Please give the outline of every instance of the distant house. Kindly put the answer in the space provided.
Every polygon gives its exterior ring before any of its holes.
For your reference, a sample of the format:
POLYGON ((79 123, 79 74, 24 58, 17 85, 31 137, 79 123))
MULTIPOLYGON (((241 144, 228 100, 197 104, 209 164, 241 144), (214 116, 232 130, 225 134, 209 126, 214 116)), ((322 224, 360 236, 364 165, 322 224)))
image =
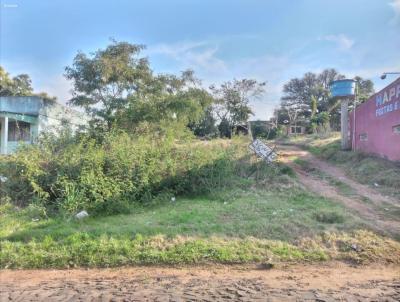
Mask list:
POLYGON ((302 119, 299 119, 294 123, 286 125, 286 134, 290 136, 293 135, 303 135, 307 133, 307 128, 309 127, 310 123, 309 119, 305 118, 300 118, 302 119))
POLYGON ((306 128, 305 126, 297 125, 288 125, 287 128, 287 135, 302 135, 306 133, 306 128))
POLYGON ((61 105, 53 101, 47 101, 35 96, 29 97, 0 97, 0 154, 9 154, 16 150, 19 144, 23 143, 28 144, 34 143, 37 139, 39 134, 45 131, 57 131, 63 125, 69 125, 73 131, 77 130, 80 126, 86 125, 88 121, 88 117, 84 114, 61 105))

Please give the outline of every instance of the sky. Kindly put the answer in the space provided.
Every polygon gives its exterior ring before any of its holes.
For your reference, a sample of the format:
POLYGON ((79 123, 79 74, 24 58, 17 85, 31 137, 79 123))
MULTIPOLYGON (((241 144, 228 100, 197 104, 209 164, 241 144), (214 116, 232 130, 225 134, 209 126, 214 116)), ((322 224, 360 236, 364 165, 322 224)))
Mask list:
POLYGON ((255 114, 252 119, 265 120, 271 116, 274 108, 278 107, 284 83, 295 77, 300 77, 306 72, 318 72, 326 68, 334 68, 349 77, 357 75, 373 80, 377 91, 388 84, 396 77, 388 77, 385 81, 379 78, 383 72, 400 71, 400 0, 148 0, 95 0, 0 0, 0 63, 12 76, 27 72, 31 77, 35 91, 45 91, 57 97, 59 102, 64 103, 70 98, 71 83, 63 76, 65 67, 70 65, 78 51, 90 53, 107 46, 111 39, 147 45, 143 55, 149 58, 152 68, 157 73, 178 73, 189 68, 194 70, 205 86, 234 79, 251 78, 267 82, 265 95, 251 104, 255 114))

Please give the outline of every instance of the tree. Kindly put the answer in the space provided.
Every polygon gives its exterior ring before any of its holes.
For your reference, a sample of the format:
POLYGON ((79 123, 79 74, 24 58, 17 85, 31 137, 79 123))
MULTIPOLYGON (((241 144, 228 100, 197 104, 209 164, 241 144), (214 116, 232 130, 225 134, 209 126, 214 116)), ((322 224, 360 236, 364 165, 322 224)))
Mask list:
POLYGON ((325 133, 329 131, 330 129, 330 123, 329 125, 330 120, 329 113, 325 111, 317 114, 312 117, 311 120, 312 130, 315 132, 321 132, 325 133))
POLYGON ((244 79, 240 80, 234 79, 233 81, 229 81, 220 85, 220 87, 212 86, 210 88, 215 98, 215 104, 214 109, 218 117, 221 122, 223 131, 220 130, 221 134, 225 133, 227 137, 231 135, 232 129, 247 122, 249 118, 253 113, 249 105, 251 100, 260 97, 265 91, 266 82, 261 82, 251 79, 244 79), (231 131, 226 131, 228 127, 231 131))
POLYGON ((358 76, 357 76, 354 78, 357 82, 357 97, 359 102, 362 103, 366 101, 373 93, 374 95, 374 86, 372 81, 367 79, 364 79, 358 76))
POLYGON ((232 129, 231 125, 228 120, 224 117, 225 118, 222 118, 218 126, 218 130, 220 134, 220 137, 225 138, 231 138, 232 136, 232 129))
POLYGON ((331 103, 330 92, 330 84, 332 81, 344 78, 344 76, 339 73, 334 69, 325 69, 320 74, 316 74, 309 72, 305 74, 302 78, 294 78, 284 85, 282 101, 288 100, 292 103, 295 102, 303 104, 303 109, 307 111, 302 113, 306 116, 311 115, 306 112, 312 112, 311 104, 314 98, 317 102, 317 107, 318 111, 329 111, 331 107, 335 105, 331 103))
POLYGON ((317 103, 317 98, 314 96, 312 96, 311 99, 311 118, 318 112, 317 103))
POLYGON ((1 65, 0 67, 0 96, 30 96, 34 95, 31 80, 28 74, 21 74, 11 78, 9 74, 5 70, 1 65))
POLYGON ((162 124, 167 125, 180 125, 185 128, 189 125, 193 126, 201 120, 205 113, 212 103, 213 99, 211 95, 200 86, 200 81, 194 77, 193 71, 189 70, 182 73, 180 77, 172 75, 158 75, 147 81, 146 86, 142 89, 140 93, 129 95, 127 109, 119 113, 117 120, 117 125, 123 128, 133 130, 140 125, 146 124, 153 127, 158 127, 162 124))
POLYGON ((193 123, 189 125, 190 128, 196 136, 203 137, 208 137, 212 138, 220 136, 219 135, 219 131, 217 126, 216 125, 216 120, 213 113, 212 108, 210 105, 205 111, 204 115, 197 123, 193 123))
POLYGON ((147 82, 151 81, 152 75, 147 59, 139 56, 144 47, 143 45, 132 44, 125 42, 114 42, 105 49, 100 49, 89 56, 80 52, 75 57, 72 66, 65 68, 65 74, 66 78, 73 81, 73 97, 69 102, 70 104, 83 107, 89 113, 94 117, 105 122, 108 128, 110 128, 120 110, 126 109, 128 102, 128 98, 134 94, 138 94, 145 89, 147 82))
MULTIPOLYGON (((337 99, 330 98, 330 84, 333 81, 342 79, 346 77, 334 69, 324 69, 320 74, 307 73, 301 78, 294 78, 284 85, 283 90, 283 95, 281 99, 282 107, 289 111, 291 123, 296 117, 311 118, 318 112, 327 112, 330 114, 331 122, 335 124, 338 119, 336 115, 340 114, 336 110, 339 103, 337 99)), ((358 76, 354 78, 359 81, 359 99, 364 102, 373 92, 373 83, 369 80, 364 80, 358 76)))
POLYGON ((8 72, 6 72, 4 68, 0 65, 0 96, 37 96, 48 102, 56 102, 56 97, 49 96, 46 92, 34 93, 32 86, 32 82, 28 74, 21 74, 11 78, 8 72))

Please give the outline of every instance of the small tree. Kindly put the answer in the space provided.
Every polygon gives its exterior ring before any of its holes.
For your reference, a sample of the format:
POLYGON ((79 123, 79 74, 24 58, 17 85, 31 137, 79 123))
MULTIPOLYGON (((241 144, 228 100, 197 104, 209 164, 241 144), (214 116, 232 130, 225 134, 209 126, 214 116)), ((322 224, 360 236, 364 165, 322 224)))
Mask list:
POLYGON ((265 90, 266 82, 261 82, 251 79, 246 79, 238 80, 234 79, 233 82, 229 81, 222 84, 218 88, 212 85, 210 88, 215 98, 216 105, 215 105, 214 109, 221 123, 220 132, 223 136, 230 136, 234 128, 242 124, 246 124, 249 118, 253 113, 250 107, 250 100, 261 97, 265 90), (229 132, 226 128, 230 128, 229 132))

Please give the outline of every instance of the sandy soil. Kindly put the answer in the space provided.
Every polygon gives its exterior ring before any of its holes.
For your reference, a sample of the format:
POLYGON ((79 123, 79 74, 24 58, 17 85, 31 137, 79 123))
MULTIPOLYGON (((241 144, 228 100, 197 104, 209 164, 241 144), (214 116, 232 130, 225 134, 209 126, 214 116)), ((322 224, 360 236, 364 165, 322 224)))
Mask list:
POLYGON ((375 190, 365 185, 359 183, 348 177, 342 169, 319 159, 314 156, 307 151, 293 145, 279 145, 278 150, 279 150, 280 160, 292 167, 297 172, 300 182, 308 189, 320 195, 342 203, 363 219, 369 225, 375 230, 385 234, 389 234, 397 237, 400 236, 400 217, 396 219, 389 215, 385 215, 382 210, 386 204, 392 207, 400 207, 400 201, 390 197, 384 196, 375 190), (355 193, 353 196, 347 196, 340 192, 337 187, 318 177, 314 176, 299 165, 294 162, 294 158, 299 158, 308 162, 311 168, 317 169, 350 186, 355 193), (371 202, 366 202, 362 198, 366 198, 371 202))
POLYGON ((340 263, 330 263, 318 266, 298 265, 266 270, 255 267, 222 266, 174 268, 149 267, 85 270, 58 270, 0 271, 1 302, 6 301, 400 301, 400 266, 385 266, 353 267, 340 263))

